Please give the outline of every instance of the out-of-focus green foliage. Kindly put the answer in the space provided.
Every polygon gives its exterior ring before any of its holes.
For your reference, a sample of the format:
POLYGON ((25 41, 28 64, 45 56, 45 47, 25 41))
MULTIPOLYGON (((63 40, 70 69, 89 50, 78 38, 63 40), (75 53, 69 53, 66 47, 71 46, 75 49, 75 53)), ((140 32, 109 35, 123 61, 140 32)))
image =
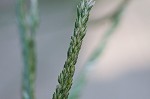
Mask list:
POLYGON ((27 1, 25 0, 17 0, 17 13, 18 25, 20 38, 21 42, 22 50, 23 60, 24 66, 23 70, 22 87, 22 99, 35 99, 34 91, 35 89, 36 70, 36 57, 35 44, 35 40, 36 30, 39 22, 38 17, 38 1, 36 0, 30 0, 30 4, 31 4, 29 11, 27 9, 27 1))

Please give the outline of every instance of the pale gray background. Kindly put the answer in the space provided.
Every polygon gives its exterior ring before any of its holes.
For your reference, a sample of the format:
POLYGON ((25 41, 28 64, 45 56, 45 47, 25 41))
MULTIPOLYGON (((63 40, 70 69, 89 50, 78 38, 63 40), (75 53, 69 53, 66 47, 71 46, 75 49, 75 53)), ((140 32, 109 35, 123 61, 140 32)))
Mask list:
MULTIPOLYGON (((97 63, 91 70, 88 75, 88 82, 86 87, 82 95, 81 99, 150 99, 150 9, 150 0, 132 0, 123 15, 122 21, 120 25, 117 29, 115 33, 110 39, 101 59, 97 63)), ((57 83, 57 76, 61 70, 63 66, 64 62, 66 58, 66 54, 70 39, 71 34, 72 35, 75 17, 75 7, 78 1, 74 0, 39 0, 40 17, 41 21, 40 27, 37 34, 37 47, 38 59, 37 80, 37 84, 36 93, 37 99, 51 99, 54 90, 57 83)), ((21 78, 22 62, 20 45, 19 40, 18 31, 16 23, 15 8, 15 0, 0 0, 0 99, 20 99, 21 78)), ((101 38, 103 32, 109 27, 109 23, 103 25, 95 24, 89 24, 88 32, 84 40, 83 45, 76 68, 77 68, 76 75, 90 54, 101 38)), ((110 12, 115 9, 120 0, 104 0, 101 2, 97 0, 96 6, 93 9, 91 15, 91 20, 95 20, 110 12)))

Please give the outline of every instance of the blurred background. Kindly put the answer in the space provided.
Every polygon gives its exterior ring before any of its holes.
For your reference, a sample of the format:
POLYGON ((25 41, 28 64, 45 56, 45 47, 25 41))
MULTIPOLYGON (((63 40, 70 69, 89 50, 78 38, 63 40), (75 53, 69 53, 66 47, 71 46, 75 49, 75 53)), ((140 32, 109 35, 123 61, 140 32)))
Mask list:
MULTIPOLYGON (((130 0, 123 12, 120 21, 113 34, 109 38, 102 54, 91 69, 90 67, 87 75, 88 79, 84 90, 83 91, 80 99, 146 99, 150 99, 150 18, 150 0, 130 0)), ((56 87, 58 75, 62 69, 65 61, 68 47, 70 41, 70 37, 73 33, 74 24, 76 15, 76 6, 79 0, 39 0, 40 26, 37 32, 36 39, 37 57, 38 61, 37 70, 36 95, 37 99, 50 99, 56 87)), ((17 24, 16 17, 16 0, 0 0, 0 99, 21 99, 21 85, 22 69, 23 65, 22 60, 21 49, 17 24)), ((105 22, 105 18, 111 14, 116 11, 122 0, 97 0, 96 4, 92 10, 88 27, 88 31, 83 43, 83 44, 76 67, 75 78, 92 52, 97 46, 101 40, 104 34, 110 27, 111 22, 107 20, 105 22), (102 22, 100 21, 104 18, 102 22)))

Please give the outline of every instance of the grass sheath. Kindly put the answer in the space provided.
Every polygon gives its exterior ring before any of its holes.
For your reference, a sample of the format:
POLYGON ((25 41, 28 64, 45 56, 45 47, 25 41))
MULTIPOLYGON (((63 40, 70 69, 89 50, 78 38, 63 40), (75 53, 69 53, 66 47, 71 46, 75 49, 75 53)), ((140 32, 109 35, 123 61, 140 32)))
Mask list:
POLYGON ((74 33, 72 37, 71 36, 71 40, 67 55, 67 58, 65 62, 64 67, 62 71, 58 77, 58 83, 59 83, 56 87, 56 89, 53 95, 52 99, 68 99, 69 92, 71 88, 73 81, 73 77, 75 70, 75 65, 77 61, 78 55, 81 48, 82 43, 83 39, 86 34, 87 22, 88 22, 90 10, 91 10, 95 2, 92 0, 82 0, 77 7, 77 16, 75 24, 74 33))

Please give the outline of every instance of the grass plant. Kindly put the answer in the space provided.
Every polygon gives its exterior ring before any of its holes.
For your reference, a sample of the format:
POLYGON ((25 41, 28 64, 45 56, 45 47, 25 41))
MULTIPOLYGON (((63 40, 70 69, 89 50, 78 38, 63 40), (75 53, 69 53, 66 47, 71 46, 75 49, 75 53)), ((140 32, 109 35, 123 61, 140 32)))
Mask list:
MULTIPOLYGON (((87 23, 89 19, 90 12, 95 2, 94 0, 81 0, 78 6, 77 7, 77 17, 75 23, 74 32, 72 37, 71 35, 71 40, 67 54, 67 58, 64 65, 63 69, 59 75, 58 78, 58 84, 54 93, 52 99, 79 99, 81 93, 86 84, 87 80, 87 75, 89 68, 93 66, 98 59, 102 54, 105 48, 110 37, 114 32, 118 26, 120 22, 122 14, 122 13, 126 7, 129 1, 130 0, 123 0, 119 7, 118 8, 115 12, 104 17, 97 21, 98 22, 102 23, 104 21, 108 20, 111 22, 111 26, 106 32, 103 36, 99 43, 97 47, 93 52, 83 67, 74 83, 74 87, 71 89, 73 82, 73 78, 75 71, 75 67, 78 57, 82 44, 84 38, 86 34, 87 28, 87 23)), ((36 32, 39 24, 38 5, 38 0, 29 0, 30 2, 28 6, 27 0, 17 0, 17 15, 19 31, 20 38, 22 50, 23 61, 24 67, 23 67, 22 88, 22 99, 36 99, 35 96, 35 91, 36 71, 36 64, 37 66, 36 57, 36 32)))

